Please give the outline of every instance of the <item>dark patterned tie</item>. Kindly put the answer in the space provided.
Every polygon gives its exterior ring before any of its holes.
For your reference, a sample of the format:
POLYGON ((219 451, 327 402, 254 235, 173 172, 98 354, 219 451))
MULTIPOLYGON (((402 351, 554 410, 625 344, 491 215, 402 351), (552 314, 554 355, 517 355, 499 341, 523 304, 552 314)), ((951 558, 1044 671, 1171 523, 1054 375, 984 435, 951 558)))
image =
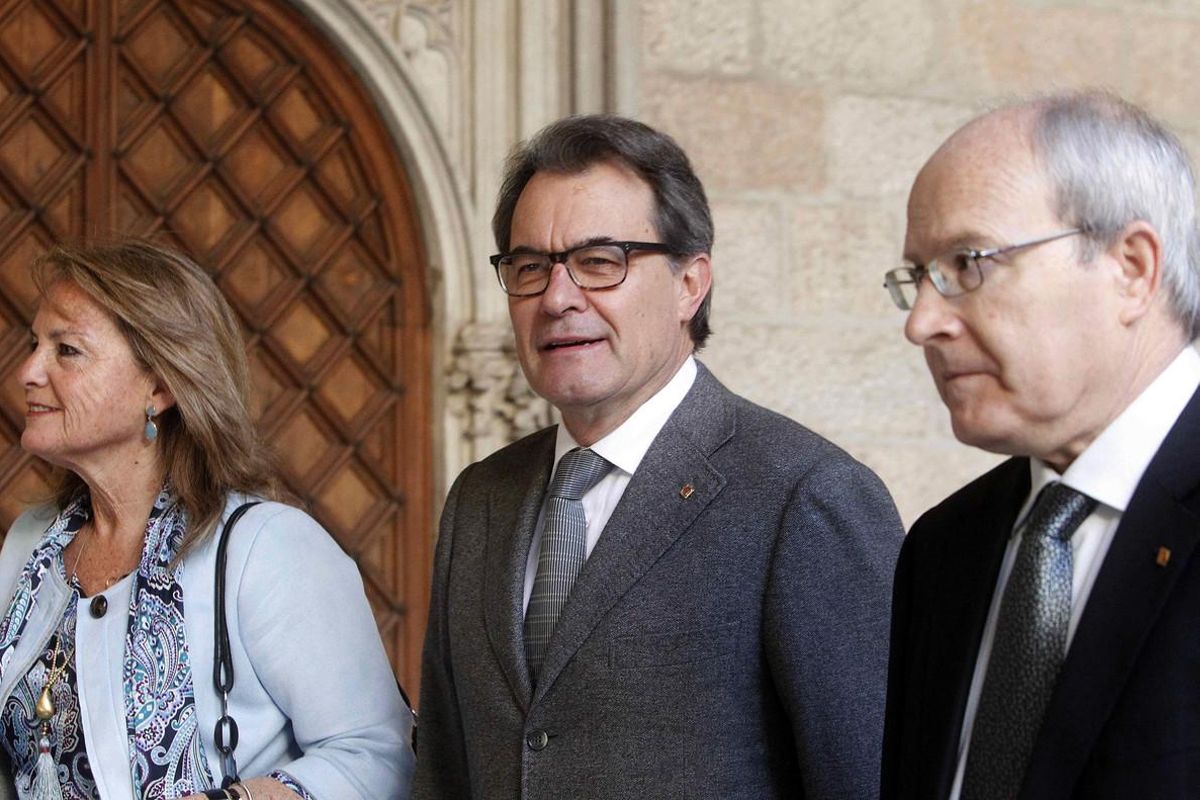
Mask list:
POLYGON ((1073 563, 1070 537, 1096 506, 1096 501, 1056 481, 1043 488, 1025 523, 1016 559, 1002 598, 994 640, 973 729, 960 800, 1009 800, 1017 795, 1065 653, 1070 618, 1073 563))
POLYGON ((534 581, 524 624, 526 654, 532 677, 536 679, 544 658, 546 649, 563 607, 586 557, 586 516, 580 498, 611 470, 612 465, 592 450, 575 448, 563 456, 548 490, 544 513, 544 523, 534 581))

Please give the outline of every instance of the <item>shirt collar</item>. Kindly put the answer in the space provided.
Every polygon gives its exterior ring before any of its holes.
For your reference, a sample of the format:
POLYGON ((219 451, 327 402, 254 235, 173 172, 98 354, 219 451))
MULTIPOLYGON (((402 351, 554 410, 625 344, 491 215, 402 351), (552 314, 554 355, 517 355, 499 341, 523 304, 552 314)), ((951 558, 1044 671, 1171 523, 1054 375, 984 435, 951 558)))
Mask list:
POLYGON ((1031 461, 1031 499, 1049 482, 1057 480, 1120 512, 1124 512, 1142 476, 1180 414, 1200 385, 1200 355, 1193 346, 1186 346, 1171 363, 1072 463, 1060 477, 1051 467, 1035 459, 1031 461))
MULTIPOLYGON (((591 449, 621 470, 631 475, 635 472, 653 441, 691 388, 698 372, 694 357, 689 356, 668 383, 644 403, 618 427, 592 445, 591 449)), ((555 454, 555 467, 564 455, 579 445, 567 430, 566 426, 559 424, 557 432, 555 454)))

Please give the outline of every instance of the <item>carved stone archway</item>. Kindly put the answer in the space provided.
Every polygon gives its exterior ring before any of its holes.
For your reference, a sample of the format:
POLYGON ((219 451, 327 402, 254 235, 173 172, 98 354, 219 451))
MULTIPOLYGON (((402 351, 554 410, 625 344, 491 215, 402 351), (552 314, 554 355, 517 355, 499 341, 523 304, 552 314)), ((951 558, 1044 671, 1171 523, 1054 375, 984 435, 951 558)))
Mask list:
POLYGON ((440 498, 460 469, 551 419, 550 408, 530 391, 515 362, 504 301, 485 262, 491 248, 490 215, 504 157, 515 142, 565 114, 606 111, 635 114, 639 11, 630 0, 523 0, 503 3, 478 0, 290 0, 321 28, 365 82, 391 130, 417 197, 427 252, 434 335, 435 496, 440 498))

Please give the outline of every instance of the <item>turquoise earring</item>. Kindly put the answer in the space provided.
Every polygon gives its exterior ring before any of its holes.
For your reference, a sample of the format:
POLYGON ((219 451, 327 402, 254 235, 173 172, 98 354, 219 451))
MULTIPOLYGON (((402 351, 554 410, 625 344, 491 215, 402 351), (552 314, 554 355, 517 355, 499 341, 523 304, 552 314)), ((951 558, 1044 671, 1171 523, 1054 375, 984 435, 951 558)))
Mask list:
POLYGON ((146 409, 146 421, 144 429, 144 433, 145 439, 149 442, 154 442, 158 436, 158 428, 154 420, 157 411, 153 405, 149 405, 146 409))

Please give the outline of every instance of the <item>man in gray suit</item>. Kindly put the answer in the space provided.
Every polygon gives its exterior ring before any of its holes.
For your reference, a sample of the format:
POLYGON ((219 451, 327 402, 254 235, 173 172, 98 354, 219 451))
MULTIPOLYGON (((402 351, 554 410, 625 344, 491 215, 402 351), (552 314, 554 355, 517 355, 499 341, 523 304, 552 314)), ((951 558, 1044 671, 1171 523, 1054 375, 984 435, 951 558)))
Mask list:
POLYGON ((492 225, 500 253, 492 258, 509 305, 520 361, 531 386, 561 412, 563 424, 534 434, 465 469, 450 492, 441 521, 423 666, 416 798, 872 798, 877 793, 891 576, 903 531, 893 505, 877 476, 817 434, 730 393, 692 356, 709 335, 712 223, 703 188, 682 151, 670 138, 634 121, 613 117, 577 117, 555 123, 518 149, 510 160, 492 225))

